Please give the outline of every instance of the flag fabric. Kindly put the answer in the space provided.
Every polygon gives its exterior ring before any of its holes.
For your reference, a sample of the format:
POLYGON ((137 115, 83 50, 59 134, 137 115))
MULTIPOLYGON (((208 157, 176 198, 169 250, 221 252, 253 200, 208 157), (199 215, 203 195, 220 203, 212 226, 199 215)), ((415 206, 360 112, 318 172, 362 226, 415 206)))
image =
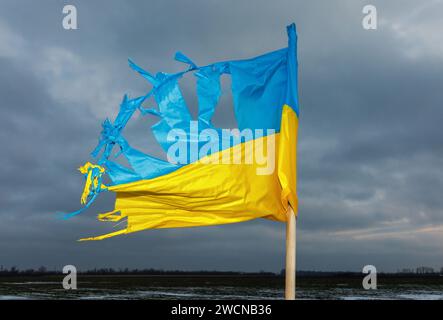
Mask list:
POLYGON ((81 201, 84 206, 81 210, 63 216, 69 218, 89 208, 101 192, 115 192, 116 198, 114 210, 97 215, 100 221, 125 222, 125 226, 120 230, 104 235, 86 238, 80 240, 97 240, 147 229, 204 226, 241 222, 257 218, 263 218, 284 222, 290 205, 297 215, 296 172, 296 153, 299 109, 297 86, 296 28, 294 24, 287 27, 288 47, 250 59, 219 62, 200 67, 179 51, 174 58, 188 66, 184 71, 172 74, 160 72, 154 75, 129 60, 130 66, 149 82, 152 88, 145 96, 130 99, 125 94, 115 121, 105 120, 98 145, 91 155, 97 159, 97 164, 87 163, 79 169, 86 179, 81 201), (125 126, 136 112, 158 119, 151 129, 156 140, 167 155, 167 160, 156 158, 132 147, 123 134, 125 126), (222 94, 221 76, 230 76, 234 113, 238 129, 227 134, 228 130, 213 126, 212 119, 222 94), (180 79, 187 73, 193 73, 196 77, 198 112, 196 120, 191 114, 180 89, 180 79), (144 104, 149 98, 155 101, 156 106, 147 108, 144 104), (104 183, 105 175, 109 177, 110 183, 104 183), (121 157, 127 162, 122 164, 121 157))

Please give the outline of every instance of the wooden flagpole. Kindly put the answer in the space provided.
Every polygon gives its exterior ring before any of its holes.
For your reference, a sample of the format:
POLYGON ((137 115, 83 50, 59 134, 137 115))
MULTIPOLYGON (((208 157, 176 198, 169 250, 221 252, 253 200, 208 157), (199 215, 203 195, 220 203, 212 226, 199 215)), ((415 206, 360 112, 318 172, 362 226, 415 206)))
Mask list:
POLYGON ((285 300, 295 300, 296 286, 296 217, 293 210, 290 205, 287 213, 286 234, 286 252, 285 285, 285 300))

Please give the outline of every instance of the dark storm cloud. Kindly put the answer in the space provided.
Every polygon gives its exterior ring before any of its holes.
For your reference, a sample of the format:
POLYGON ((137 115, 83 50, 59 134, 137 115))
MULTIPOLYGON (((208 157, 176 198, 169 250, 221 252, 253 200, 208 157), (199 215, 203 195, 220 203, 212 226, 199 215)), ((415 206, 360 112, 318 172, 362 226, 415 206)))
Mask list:
MULTIPOLYGON (((196 269, 279 270, 283 264, 284 225, 265 221, 254 221, 237 225, 175 230, 155 230, 95 243, 76 243, 76 238, 113 231, 113 226, 96 222, 94 213, 108 211, 112 206, 113 195, 103 195, 89 212, 69 221, 56 220, 54 212, 78 209, 83 180, 75 169, 89 158, 89 153, 96 143, 102 119, 115 116, 122 95, 126 92, 133 96, 145 93, 149 88, 145 81, 128 68, 126 60, 129 56, 152 72, 182 70, 183 66, 172 59, 175 50, 181 50, 201 65, 216 61, 254 56, 286 45, 285 25, 297 22, 299 42, 301 119, 300 126, 299 170, 300 215, 298 230, 300 268, 329 269, 359 269, 368 262, 386 270, 425 264, 436 266, 443 264, 442 238, 443 140, 442 117, 443 49, 441 36, 435 33, 443 25, 436 11, 443 9, 439 1, 420 4, 414 1, 372 1, 378 8, 379 29, 368 32, 361 27, 363 1, 253 1, 168 1, 39 1, 3 1, 0 6, 0 110, 2 155, 0 159, 1 186, 0 263, 6 265, 59 267, 69 263, 81 267, 144 267, 196 269), (79 30, 65 31, 61 24, 64 3, 77 5, 79 30)), ((164 157, 148 128, 156 121, 152 118, 136 118, 125 131, 131 143, 157 156, 164 157)), ((215 123, 225 127, 236 126, 228 94, 217 109, 215 123)), ((185 97, 193 113, 197 111, 193 78, 191 74, 182 83, 185 97)), ((224 87, 227 92, 230 84, 226 81, 224 87)))

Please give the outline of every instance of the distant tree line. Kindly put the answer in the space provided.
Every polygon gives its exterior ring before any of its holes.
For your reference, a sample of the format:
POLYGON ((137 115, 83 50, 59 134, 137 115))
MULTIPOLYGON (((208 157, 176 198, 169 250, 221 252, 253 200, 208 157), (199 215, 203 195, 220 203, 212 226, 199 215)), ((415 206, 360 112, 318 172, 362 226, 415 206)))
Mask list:
MULTIPOLYGON (((119 269, 109 268, 93 268, 95 269, 83 270, 78 270, 78 274, 89 275, 188 275, 192 276, 203 275, 210 275, 231 276, 235 275, 252 276, 279 276, 275 273, 265 271, 253 272, 217 271, 200 270, 196 271, 170 270, 156 269, 151 268, 141 269, 117 268, 119 269)), ((37 269, 30 268, 26 269, 20 269, 15 266, 8 268, 0 267, 0 276, 29 275, 50 275, 61 274, 62 270, 50 270, 46 267, 42 266, 37 269)))
MULTIPOLYGON (((78 274, 85 275, 140 275, 165 276, 169 275, 210 276, 249 276, 272 277, 285 277, 285 269, 282 269, 280 273, 276 273, 267 271, 251 272, 221 271, 217 271, 199 270, 195 271, 173 270, 168 270, 148 268, 142 269, 116 268, 96 268, 87 270, 78 270, 78 274)), ((36 269, 31 268, 25 269, 20 269, 16 266, 6 268, 0 265, 0 276, 34 276, 55 275, 62 274, 62 270, 50 270, 46 267, 42 266, 36 269)), ((297 270, 297 277, 342 277, 346 278, 351 277, 362 277, 362 272, 344 271, 309 271, 297 270)), ((398 271, 394 273, 390 273, 378 272, 379 276, 399 277, 414 276, 426 277, 443 275, 443 267, 440 272, 428 270, 424 273, 420 267, 416 270, 410 269, 398 271)))

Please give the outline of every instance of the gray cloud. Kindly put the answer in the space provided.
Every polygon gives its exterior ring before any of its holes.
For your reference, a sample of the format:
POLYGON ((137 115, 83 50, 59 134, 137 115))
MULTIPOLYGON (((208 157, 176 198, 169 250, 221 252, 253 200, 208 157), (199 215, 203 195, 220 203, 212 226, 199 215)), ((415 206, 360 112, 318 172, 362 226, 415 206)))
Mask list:
MULTIPOLYGON (((284 226, 270 221, 254 221, 236 225, 187 229, 152 230, 96 243, 77 243, 79 237, 110 232, 114 226, 95 222, 95 213, 110 210, 113 198, 111 194, 103 195, 89 212, 69 221, 56 220, 54 212, 78 209, 83 180, 75 169, 89 158, 89 153, 96 144, 101 122, 106 117, 114 117, 123 94, 138 95, 149 89, 146 82, 127 67, 126 59, 130 57, 150 71, 178 71, 184 67, 172 59, 175 50, 182 50, 200 65, 219 60, 245 58, 286 46, 285 26, 293 21, 297 23, 299 39, 301 117, 300 127, 299 174, 300 216, 298 226, 298 267, 321 270, 340 269, 359 269, 369 262, 384 270, 427 264, 437 267, 443 264, 442 233, 443 219, 442 128, 443 38, 437 31, 443 27, 438 12, 443 9, 441 0, 421 5, 414 1, 372 1, 378 8, 379 29, 366 32, 361 26, 363 1, 256 1, 253 6, 249 1, 131 1, 68 1, 78 7, 79 31, 65 31, 61 25, 63 1, 4 1, 0 4, 0 140, 2 147, 0 162, 0 202, 0 264, 24 267, 44 265, 58 267, 71 263, 83 268, 107 266, 116 267, 152 267, 173 269, 268 270, 278 271, 284 263, 284 226)), ((126 130, 133 144, 159 157, 161 152, 148 129, 155 119, 138 117, 126 130)), ((224 127, 235 126, 228 94, 217 109, 216 123, 224 127)), ((196 111, 192 76, 183 80, 184 93, 192 112, 196 111)))

